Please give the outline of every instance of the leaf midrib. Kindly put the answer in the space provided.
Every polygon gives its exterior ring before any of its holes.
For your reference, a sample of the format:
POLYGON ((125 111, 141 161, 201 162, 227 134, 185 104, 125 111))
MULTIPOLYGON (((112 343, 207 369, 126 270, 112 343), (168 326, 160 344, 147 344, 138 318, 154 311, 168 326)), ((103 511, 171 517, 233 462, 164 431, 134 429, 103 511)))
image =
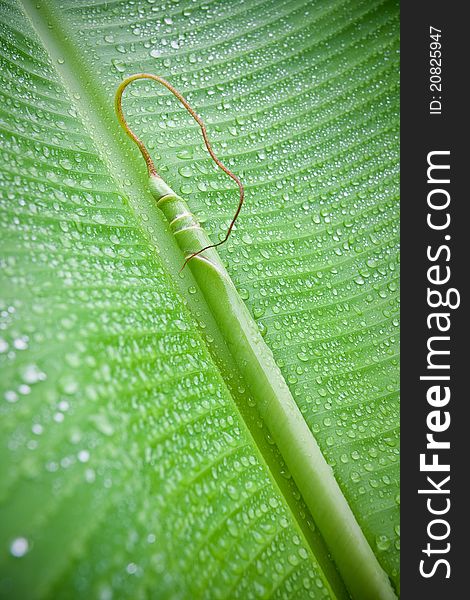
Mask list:
MULTIPOLYGON (((123 138, 113 113, 109 99, 98 82, 91 78, 84 66, 85 60, 73 43, 73 35, 56 16, 52 8, 44 2, 38 10, 31 0, 21 0, 24 11, 53 62, 55 68, 81 116, 83 122, 114 182, 129 202, 144 237, 160 257, 168 273, 177 273, 181 265, 181 252, 162 217, 155 209, 154 199, 149 192, 142 164, 130 142, 123 138), (132 183, 125 188, 121 182, 127 180, 132 183)), ((248 407, 245 399, 240 403, 242 395, 236 391, 242 378, 238 372, 229 383, 223 373, 233 373, 233 360, 211 312, 191 273, 186 269, 182 276, 172 282, 200 322, 204 322, 213 339, 206 343, 212 357, 230 391, 245 424, 267 465, 271 474, 312 551, 338 598, 348 597, 343 582, 330 557, 325 544, 317 532, 311 531, 306 521, 299 513, 309 510, 295 498, 295 489, 279 473, 279 451, 268 444, 263 433, 254 424, 255 409, 248 407), (188 287, 196 288, 197 294, 188 294, 188 287)))

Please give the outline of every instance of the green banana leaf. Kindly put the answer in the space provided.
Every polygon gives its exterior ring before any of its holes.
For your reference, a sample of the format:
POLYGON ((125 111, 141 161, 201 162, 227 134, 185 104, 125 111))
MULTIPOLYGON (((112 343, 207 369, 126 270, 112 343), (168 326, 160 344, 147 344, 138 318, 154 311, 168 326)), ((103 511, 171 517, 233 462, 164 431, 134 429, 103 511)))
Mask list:
MULTIPOLYGON (((1 427, 0 438, 0 597, 9 599, 272 598, 391 598, 399 594, 398 211, 398 3, 367 1, 251 0, 131 0, 6 0, 1 3, 0 101, 0 221, 2 262, 0 300, 1 427), (216 288, 203 289, 194 269, 181 269, 184 257, 150 190, 143 158, 121 130, 113 111, 114 92, 124 77, 141 71, 161 75, 181 91, 203 119, 217 155, 245 182, 246 200, 231 238, 218 250, 228 274, 264 341, 257 346, 260 356, 271 352, 310 432, 332 470, 330 476, 351 508, 350 522, 360 529, 392 588, 354 587, 343 566, 349 561, 364 572, 357 546, 340 552, 326 527, 312 512, 332 515, 334 500, 307 498, 285 461, 290 439, 280 445, 228 338, 238 325, 219 326, 216 288)), ((237 188, 210 160, 194 121, 167 91, 146 80, 130 86, 124 100, 125 115, 148 148, 162 177, 187 203, 214 242, 223 238, 237 204, 237 188)))

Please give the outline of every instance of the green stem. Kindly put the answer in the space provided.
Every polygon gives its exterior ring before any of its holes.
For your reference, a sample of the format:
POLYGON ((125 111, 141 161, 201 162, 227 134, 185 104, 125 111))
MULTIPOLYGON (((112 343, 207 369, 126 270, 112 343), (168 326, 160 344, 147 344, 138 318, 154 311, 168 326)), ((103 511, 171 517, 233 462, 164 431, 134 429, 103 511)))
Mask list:
MULTIPOLYGON (((372 551, 316 441, 295 402, 270 350, 266 345, 255 323, 233 284, 215 249, 211 248, 191 260, 188 264, 217 322, 239 370, 247 383, 260 413, 281 453, 326 543, 352 597, 358 600, 390 600, 396 597, 389 580, 372 551)), ((159 176, 150 176, 150 188, 158 206, 162 210, 183 253, 186 257, 211 243, 184 201, 159 176)))

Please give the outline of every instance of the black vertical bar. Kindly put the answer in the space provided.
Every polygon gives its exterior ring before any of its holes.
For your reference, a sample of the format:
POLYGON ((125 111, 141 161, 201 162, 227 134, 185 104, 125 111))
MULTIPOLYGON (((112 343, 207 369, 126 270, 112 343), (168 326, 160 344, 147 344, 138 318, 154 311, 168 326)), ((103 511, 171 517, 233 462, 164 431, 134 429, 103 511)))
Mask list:
MULTIPOLYGON (((402 300, 402 378, 401 424, 402 508, 402 597, 406 599, 462 598, 467 596, 465 580, 470 571, 468 544, 470 517, 464 513, 470 505, 466 490, 470 476, 468 444, 470 440, 467 408, 470 398, 463 384, 465 370, 470 372, 469 330, 466 309, 468 295, 470 226, 469 195, 463 184, 470 169, 466 164, 469 151, 463 147, 469 131, 467 93, 470 69, 467 64, 466 40, 470 37, 462 5, 450 2, 403 2, 401 9, 401 112, 402 300), (450 441, 450 450, 426 450, 426 434, 431 433, 426 420, 432 410, 439 410, 442 423, 448 410, 451 420, 449 429, 434 435, 435 440, 450 441), (441 89, 430 89, 432 75, 431 52, 430 26, 441 30, 441 89), (449 184, 428 183, 427 178, 427 155, 433 151, 449 151, 450 155, 436 155, 435 162, 450 164, 449 184), (446 293, 451 287, 459 291, 461 301, 459 308, 430 307, 427 300, 427 287, 446 293), (434 341, 435 348, 450 350, 450 355, 441 355, 434 361, 451 369, 428 369, 428 339, 438 335, 451 337, 449 341, 434 341), (426 400, 429 387, 440 384, 450 387, 451 396, 448 405, 435 408, 426 400), (440 211, 429 208, 427 197, 432 189, 445 189, 450 195, 449 208, 440 211), (429 523, 439 517, 449 523, 451 533, 443 540, 433 540, 428 533, 429 523), (420 468, 420 454, 427 453, 428 464, 436 452, 439 462, 451 465, 449 472, 423 472, 420 468), (439 332, 433 317, 428 327, 427 319, 432 312, 448 313, 451 324, 449 332, 439 332), (451 274, 449 283, 436 285, 428 281, 428 268, 438 264, 440 270, 431 273, 451 274), (440 489, 449 489, 449 494, 418 494, 418 489, 434 489, 427 479, 429 475, 438 486, 449 474, 451 479, 440 489), (445 222, 447 212, 451 220, 448 228, 434 231, 427 223, 428 212, 436 224, 445 222), (428 498, 434 510, 445 510, 448 498, 451 506, 446 514, 432 516, 427 505, 428 498), (450 376, 450 381, 420 380, 420 376, 434 375, 450 376), (430 102, 438 100, 442 105, 440 115, 435 101, 436 114, 430 114, 430 102), (434 262, 427 257, 428 246, 433 257, 443 246, 448 246, 451 255, 443 248, 434 262), (426 579, 420 572, 420 560, 424 573, 435 573, 426 579), (430 543, 429 556, 424 552, 430 543)), ((430 530, 435 537, 444 536, 447 529, 444 523, 433 523, 430 530)), ((436 192, 430 199, 445 204, 446 192, 436 192)), ((431 172, 444 179, 444 170, 431 172)), ((451 293, 453 302, 458 297, 451 293)), ((447 321, 443 316, 441 326, 447 321)))

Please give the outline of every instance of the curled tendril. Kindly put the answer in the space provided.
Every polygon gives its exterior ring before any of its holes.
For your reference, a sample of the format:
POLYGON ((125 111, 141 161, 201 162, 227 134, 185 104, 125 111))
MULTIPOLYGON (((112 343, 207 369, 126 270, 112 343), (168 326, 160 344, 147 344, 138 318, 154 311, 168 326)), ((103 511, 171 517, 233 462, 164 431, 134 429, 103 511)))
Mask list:
POLYGON ((123 80, 116 91, 115 100, 115 108, 118 120, 126 133, 137 145, 147 165, 149 176, 159 177, 156 168, 146 147, 140 139, 130 128, 124 116, 122 105, 122 96, 125 89, 131 82, 141 79, 149 79, 158 82, 168 89, 181 103, 198 124, 201 130, 205 145, 211 157, 218 167, 223 171, 237 184, 239 191, 239 203, 223 240, 217 243, 206 246, 187 257, 183 265, 182 270, 191 259, 208 249, 217 247, 225 243, 230 235, 241 210, 244 200, 244 187, 239 178, 226 167, 217 157, 214 152, 208 139, 205 124, 199 116, 180 93, 167 81, 161 77, 152 74, 144 73, 139 73, 130 76, 123 80))

